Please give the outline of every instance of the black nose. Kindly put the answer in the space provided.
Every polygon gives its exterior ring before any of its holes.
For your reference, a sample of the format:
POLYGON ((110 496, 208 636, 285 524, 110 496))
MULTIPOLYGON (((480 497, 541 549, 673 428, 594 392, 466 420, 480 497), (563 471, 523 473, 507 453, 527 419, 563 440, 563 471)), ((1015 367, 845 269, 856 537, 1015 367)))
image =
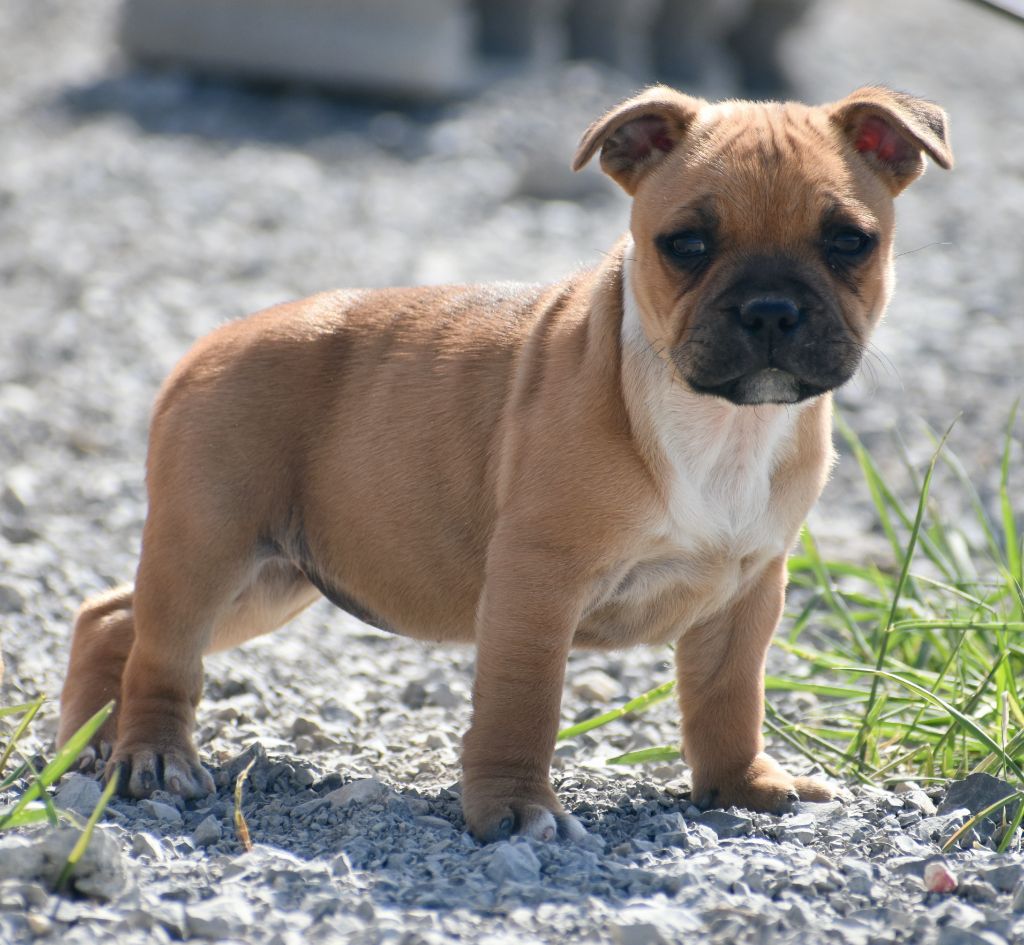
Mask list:
POLYGON ((739 307, 739 320, 742 327, 751 334, 757 334, 766 330, 785 334, 793 331, 802 320, 802 313, 794 301, 784 297, 757 297, 746 301, 739 307))

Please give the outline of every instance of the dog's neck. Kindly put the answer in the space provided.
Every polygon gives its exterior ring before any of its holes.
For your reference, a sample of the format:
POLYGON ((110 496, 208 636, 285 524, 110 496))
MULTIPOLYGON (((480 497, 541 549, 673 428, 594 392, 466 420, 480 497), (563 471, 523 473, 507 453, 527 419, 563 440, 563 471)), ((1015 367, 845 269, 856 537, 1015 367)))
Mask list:
POLYGON ((632 258, 632 242, 628 240, 623 258, 621 346, 621 376, 623 395, 634 440, 664 496, 670 517, 679 520, 702 515, 709 534, 695 537, 695 541, 730 542, 759 524, 771 502, 771 476, 793 447, 800 415, 812 400, 793 405, 738 406, 723 399, 695 392, 680 378, 670 359, 658 352, 644 331, 639 303, 632 288, 635 264, 632 258))

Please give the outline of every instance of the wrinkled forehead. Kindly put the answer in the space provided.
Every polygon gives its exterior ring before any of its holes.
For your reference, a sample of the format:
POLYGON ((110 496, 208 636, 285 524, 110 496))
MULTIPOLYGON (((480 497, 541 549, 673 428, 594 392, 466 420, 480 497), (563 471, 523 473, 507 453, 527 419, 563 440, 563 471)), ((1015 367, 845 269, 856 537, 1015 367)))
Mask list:
POLYGON ((727 102, 703 108, 685 145, 658 169, 659 187, 647 188, 643 195, 660 227, 721 229, 738 239, 745 237, 753 241, 802 239, 832 222, 875 232, 884 221, 891 201, 882 184, 849 163, 840 140, 822 111, 796 104, 727 102))

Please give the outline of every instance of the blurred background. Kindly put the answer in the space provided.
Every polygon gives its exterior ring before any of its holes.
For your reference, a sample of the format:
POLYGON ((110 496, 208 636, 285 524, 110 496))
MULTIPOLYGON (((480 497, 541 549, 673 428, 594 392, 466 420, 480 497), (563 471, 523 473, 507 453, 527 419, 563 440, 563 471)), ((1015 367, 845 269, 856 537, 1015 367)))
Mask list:
MULTIPOLYGON (((1024 387, 1024 27, 978 3, 958 0, 422 0, 5 0, 0 6, 0 524, 0 607, 13 681, 57 688, 69 616, 83 594, 132 575, 144 511, 143 470, 148 411, 158 384, 192 341, 218 324, 268 305, 331 287, 512 279, 545 282, 597 261, 627 224, 628 202, 593 166, 574 176, 567 167, 581 131, 610 105, 655 79, 710 97, 784 95, 816 103, 840 98, 860 85, 879 82, 938 101, 950 111, 957 167, 948 175, 934 167, 899 200, 898 293, 861 374, 838 398, 845 416, 897 477, 903 474, 899 450, 885 445, 896 428, 915 462, 931 451, 926 425, 941 429, 960 416, 951 442, 987 503, 993 500, 1005 424, 1024 387)), ((827 553, 851 559, 886 554, 854 463, 843 461, 812 522, 827 553)))

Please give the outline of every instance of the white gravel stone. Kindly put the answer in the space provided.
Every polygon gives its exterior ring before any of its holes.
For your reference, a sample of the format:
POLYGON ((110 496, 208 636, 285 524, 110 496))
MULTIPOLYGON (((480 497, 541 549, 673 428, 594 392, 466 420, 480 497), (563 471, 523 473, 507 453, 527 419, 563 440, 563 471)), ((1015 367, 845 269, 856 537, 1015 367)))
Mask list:
POLYGON ((193 838, 198 846, 207 846, 219 842, 222 836, 222 827, 219 819, 212 815, 205 818, 198 824, 193 833, 193 838))
POLYGON ((601 704, 609 703, 623 694, 623 688, 621 683, 602 670, 594 668, 573 677, 570 681, 570 687, 573 695, 586 702, 591 702, 601 704))
MULTIPOLYGON (((78 829, 67 827, 52 828, 35 828, 25 835, 7 836, 0 838, 0 879, 39 880, 49 887, 54 888, 67 860, 81 833, 78 829)), ((110 827, 99 826, 95 829, 89 844, 70 876, 70 887, 81 895, 103 900, 115 899, 126 887, 128 879, 120 844, 110 827)))
POLYGON ((943 926, 939 931, 936 945, 1007 945, 1006 938, 995 933, 981 929, 973 929, 950 926, 943 926))
POLYGON ((1024 913, 1024 881, 1021 881, 1013 892, 1011 903, 1011 909, 1016 913, 1024 913))
POLYGON ((1020 884, 1024 884, 1024 862, 996 862, 979 867, 979 874, 981 878, 992 885, 1001 892, 1013 892, 1020 884))
POLYGON ((342 807, 352 804, 368 804, 383 800, 392 792, 388 787, 375 779, 368 778, 354 781, 329 794, 326 798, 332 807, 342 807))
POLYGON ((146 832, 141 831, 132 835, 131 842, 131 849, 136 855, 149 857, 155 860, 162 860, 166 857, 164 849, 157 838, 146 832))
POLYGON ((139 800, 138 807, 144 815, 168 824, 181 824, 183 819, 180 811, 175 806, 151 799, 139 800))
POLYGON ((626 924, 612 924, 610 929, 613 940, 617 945, 668 945, 667 941, 655 924, 641 922, 626 924))
POLYGON ((25 608, 26 604, 26 598, 19 588, 9 583, 0 583, 0 612, 5 614, 22 612, 25 608))
POLYGON ((716 810, 712 810, 699 814, 698 821, 699 825, 711 829, 720 839, 738 837, 748 835, 753 829, 753 821, 750 816, 742 813, 716 810))
POLYGON ((46 916, 33 913, 26 914, 25 920, 29 930, 34 936, 39 937, 47 936, 53 932, 54 926, 50 918, 46 916))
POLYGON ((210 900, 185 906, 184 912, 189 934, 198 938, 216 941, 232 938, 244 940, 248 937, 247 933, 254 920, 253 910, 247 903, 234 896, 220 896, 210 900))
POLYGON ((72 774, 64 777, 61 782, 54 796, 54 803, 56 807, 71 811, 86 818, 92 813, 99 801, 102 794, 102 787, 99 781, 94 778, 78 774, 72 774))
POLYGON ((484 871, 488 878, 499 885, 508 882, 525 883, 536 883, 540 877, 540 862, 529 844, 522 842, 505 842, 494 844, 487 861, 484 871))

